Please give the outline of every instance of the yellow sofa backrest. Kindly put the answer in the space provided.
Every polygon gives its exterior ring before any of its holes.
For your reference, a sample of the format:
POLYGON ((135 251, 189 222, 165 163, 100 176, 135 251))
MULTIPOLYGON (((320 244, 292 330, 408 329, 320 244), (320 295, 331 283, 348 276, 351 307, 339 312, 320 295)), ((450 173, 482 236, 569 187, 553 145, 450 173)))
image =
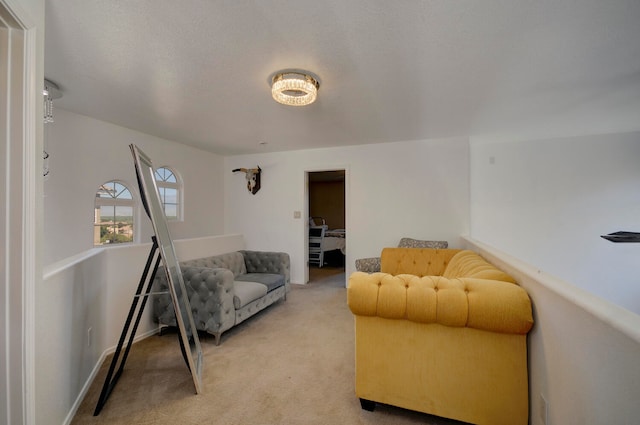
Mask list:
POLYGON ((445 249, 388 248, 384 248, 381 255, 381 272, 393 275, 409 274, 421 277, 426 276, 441 276, 451 279, 461 277, 495 280, 516 283, 515 279, 486 261, 478 254, 469 250, 445 249))
POLYGON ((442 276, 452 258, 462 250, 454 249, 407 248, 406 248, 383 248, 381 255, 381 265, 380 272, 394 275, 405 274, 409 274, 419 276, 442 276))

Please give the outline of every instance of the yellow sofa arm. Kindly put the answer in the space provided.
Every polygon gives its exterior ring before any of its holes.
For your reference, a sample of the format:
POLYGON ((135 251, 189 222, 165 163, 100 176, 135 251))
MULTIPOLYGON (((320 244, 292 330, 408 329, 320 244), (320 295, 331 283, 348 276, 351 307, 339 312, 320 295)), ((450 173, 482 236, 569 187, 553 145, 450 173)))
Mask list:
POLYGON ((449 278, 466 277, 495 280, 507 282, 516 283, 515 279, 509 275, 488 262, 475 252, 468 250, 463 250, 454 255, 449 262, 442 276, 449 278))
POLYGON ((369 274, 355 271, 350 277, 347 294, 349 307, 353 314, 363 316, 375 316, 389 319, 408 320, 420 323, 434 323, 454 327, 467 327, 494 332, 512 334, 526 334, 532 328, 533 322, 531 303, 526 291, 517 285, 501 281, 473 278, 460 278, 450 279, 439 276, 419 276, 404 274, 395 276, 385 273, 369 274))

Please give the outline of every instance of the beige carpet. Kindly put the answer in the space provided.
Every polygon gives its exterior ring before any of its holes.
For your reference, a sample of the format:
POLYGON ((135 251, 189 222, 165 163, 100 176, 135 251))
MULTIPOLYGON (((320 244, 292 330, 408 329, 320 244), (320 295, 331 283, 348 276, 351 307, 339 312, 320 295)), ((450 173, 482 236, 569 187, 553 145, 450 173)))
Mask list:
POLYGON ((203 376, 204 388, 203 394, 195 395, 193 383, 183 360, 175 333, 149 337, 133 346, 123 374, 99 416, 92 416, 110 361, 106 360, 71 424, 157 424, 184 425, 207 424, 242 425, 299 424, 374 424, 395 425, 414 424, 451 425, 457 422, 379 404, 374 412, 363 411, 354 392, 354 341, 353 318, 347 307, 343 273, 333 274, 326 270, 306 286, 295 285, 287 300, 279 302, 224 334, 220 346, 215 346, 212 336, 201 335, 204 358, 203 376))

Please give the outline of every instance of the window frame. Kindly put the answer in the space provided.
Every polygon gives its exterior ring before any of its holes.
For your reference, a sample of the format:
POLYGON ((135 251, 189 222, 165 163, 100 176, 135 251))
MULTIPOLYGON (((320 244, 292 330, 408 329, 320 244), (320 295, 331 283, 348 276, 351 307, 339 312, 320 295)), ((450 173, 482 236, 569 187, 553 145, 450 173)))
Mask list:
POLYGON ((168 165, 163 165, 158 167, 154 171, 154 177, 159 193, 161 203, 168 222, 179 222, 183 221, 183 186, 182 179, 178 172, 172 167, 168 165), (162 189, 174 189, 176 192, 176 200, 175 204, 166 202, 164 193, 163 193, 162 189), (175 178, 175 182, 171 182, 164 179, 160 180, 158 177, 163 178, 159 174, 159 170, 167 170, 175 178), (175 205, 176 214, 176 218, 170 218, 167 216, 166 205, 175 205))
POLYGON ((93 246, 98 247, 121 246, 136 243, 138 230, 137 219, 137 204, 136 193, 127 182, 117 179, 112 179, 100 184, 95 192, 94 199, 93 246), (98 236, 102 225, 97 221, 98 217, 97 212, 102 206, 109 207, 130 207, 132 220, 131 225, 131 241, 112 243, 96 243, 96 231, 98 236), (112 183, 121 185, 124 189, 119 191, 120 195, 125 189, 130 194, 130 198, 118 198, 118 196, 109 198, 98 196, 101 189, 105 186, 112 183))

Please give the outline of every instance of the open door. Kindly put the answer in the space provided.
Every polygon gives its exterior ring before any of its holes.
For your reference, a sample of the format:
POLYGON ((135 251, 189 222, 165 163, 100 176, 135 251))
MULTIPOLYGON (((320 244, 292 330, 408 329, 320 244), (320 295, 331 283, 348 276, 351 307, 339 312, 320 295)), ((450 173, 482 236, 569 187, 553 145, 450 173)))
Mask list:
POLYGON ((313 171, 307 173, 308 187, 307 195, 308 211, 308 259, 307 263, 309 275, 309 282, 316 280, 331 274, 344 273, 345 267, 347 234, 346 229, 346 169, 333 169, 335 170, 313 171))

